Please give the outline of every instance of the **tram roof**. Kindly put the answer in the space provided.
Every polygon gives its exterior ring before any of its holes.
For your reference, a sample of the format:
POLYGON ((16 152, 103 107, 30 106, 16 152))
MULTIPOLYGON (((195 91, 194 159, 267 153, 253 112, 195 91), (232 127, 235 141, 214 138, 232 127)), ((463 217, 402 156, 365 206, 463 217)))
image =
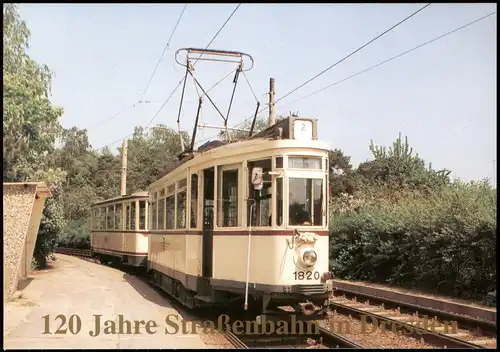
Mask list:
POLYGON ((219 143, 211 149, 199 150, 182 160, 181 163, 171 170, 164 174, 149 186, 149 189, 154 188, 157 184, 162 183, 173 174, 194 166, 213 160, 215 165, 220 164, 216 160, 232 156, 252 153, 256 153, 268 150, 282 149, 327 150, 331 149, 328 142, 317 140, 305 140, 283 139, 272 139, 264 137, 265 138, 254 138, 227 144, 219 143))
POLYGON ((147 191, 141 191, 143 192, 138 192, 128 195, 127 195, 111 198, 92 204, 92 206, 102 205, 104 204, 117 202, 121 201, 130 200, 136 198, 148 198, 149 196, 149 192, 147 191))

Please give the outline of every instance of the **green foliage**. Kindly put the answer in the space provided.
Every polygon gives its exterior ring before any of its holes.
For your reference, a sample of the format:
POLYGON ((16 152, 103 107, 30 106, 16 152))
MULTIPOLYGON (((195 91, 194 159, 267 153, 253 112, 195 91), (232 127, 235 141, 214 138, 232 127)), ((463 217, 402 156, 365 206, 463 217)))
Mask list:
POLYGON ((372 182, 385 184, 395 188, 399 188, 416 189, 429 192, 436 190, 450 182, 448 176, 450 172, 446 170, 437 171, 432 169, 431 165, 427 168, 424 161, 417 154, 413 155, 413 149, 410 147, 406 136, 403 144, 400 133, 399 137, 388 150, 384 147, 375 146, 372 141, 370 145, 370 149, 374 157, 374 161, 365 163, 359 167, 359 173, 372 182))
POLYGON ((46 256, 52 251, 58 232, 63 226, 62 208, 57 201, 62 180, 65 174, 63 170, 53 167, 51 157, 54 150, 55 141, 61 129, 58 119, 62 114, 62 109, 53 107, 49 100, 51 84, 51 73, 45 65, 39 65, 29 57, 26 51, 28 47, 29 31, 24 21, 20 21, 15 4, 4 4, 3 13, 4 28, 3 43, 3 124, 4 128, 3 143, 3 173, 4 181, 46 181, 54 195, 54 199, 48 200, 41 220, 40 229, 34 252, 34 257, 38 265, 44 265, 46 256))
POLYGON ((90 249, 90 239, 89 232, 90 234, 89 222, 84 219, 80 219, 78 220, 73 220, 69 221, 64 229, 64 236, 60 236, 58 239, 58 245, 61 247, 71 248, 90 249))
POLYGON ((379 198, 377 202, 369 202, 354 210, 348 210, 331 218, 331 265, 336 274, 347 279, 356 279, 387 283, 413 288, 426 289, 436 292, 462 297, 484 298, 496 289, 496 192, 485 182, 467 184, 457 181, 430 195, 415 191, 402 192, 397 201, 379 198))

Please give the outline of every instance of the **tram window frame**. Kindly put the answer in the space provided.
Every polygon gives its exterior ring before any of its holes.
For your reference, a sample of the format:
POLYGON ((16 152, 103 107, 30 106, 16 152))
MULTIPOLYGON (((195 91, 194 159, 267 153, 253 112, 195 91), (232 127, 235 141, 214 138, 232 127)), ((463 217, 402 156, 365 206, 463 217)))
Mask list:
POLYGON ((195 229, 197 228, 198 221, 198 195, 199 177, 197 173, 193 173, 192 175, 191 173, 190 195, 190 228, 195 229))
POLYGON ((113 230, 114 228, 114 205, 108 205, 106 209, 107 209, 106 216, 106 229, 109 230, 113 230))
POLYGON ((224 228, 234 228, 240 226, 240 179, 241 169, 240 164, 233 164, 231 165, 225 165, 217 167, 217 181, 218 185, 217 189, 217 227, 224 228), (228 194, 229 199, 224 200, 225 193, 229 191, 231 183, 229 185, 225 182, 227 176, 235 173, 237 175, 230 180, 232 182, 236 181, 236 185, 231 188, 236 190, 235 194, 228 194), (234 216, 229 215, 231 211, 235 212, 234 216), (228 202, 226 207, 224 202, 228 202))
POLYGON ((252 202, 247 203, 247 226, 251 225, 252 227, 272 227, 274 194, 273 194, 273 177, 268 173, 272 171, 272 157, 266 157, 261 159, 249 160, 247 161, 247 169, 248 169, 248 199, 255 199, 255 205, 253 208, 252 222, 250 223, 250 209, 252 202), (264 185, 260 193, 261 193, 260 199, 255 199, 255 193, 254 186, 250 177, 252 177, 252 170, 255 167, 263 167, 263 179, 264 179, 264 185), (267 214, 265 216, 262 216, 262 209, 266 209, 264 205, 266 202, 262 202, 262 200, 267 200, 267 214), (264 190, 269 194, 262 195, 264 190))
POLYGON ((146 206, 146 200, 140 200, 138 201, 139 207, 139 219, 138 230, 146 230, 147 215, 146 206))
MULTIPOLYGON (((290 176, 288 179, 288 225, 294 227, 299 227, 303 226, 312 227, 324 227, 324 221, 325 181, 324 177, 316 177, 312 176, 308 177, 294 176, 290 176), (298 208, 302 208, 301 213, 302 215, 297 218, 294 214, 298 213, 290 208, 295 204, 292 201, 292 181, 304 181, 306 186, 299 184, 294 187, 296 190, 305 189, 304 197, 302 197, 306 203, 302 204, 297 202, 298 208), (319 204, 319 215, 317 218, 315 215, 317 204, 319 204), (309 203, 309 207, 307 204, 307 197, 310 196, 314 201, 309 203), (318 200, 314 191, 320 189, 319 199, 318 200), (312 194, 308 195, 308 188, 312 194), (319 181, 319 187, 315 184, 319 181), (310 208, 307 212, 306 208, 310 208)), ((295 195, 295 199, 301 198, 295 195)))

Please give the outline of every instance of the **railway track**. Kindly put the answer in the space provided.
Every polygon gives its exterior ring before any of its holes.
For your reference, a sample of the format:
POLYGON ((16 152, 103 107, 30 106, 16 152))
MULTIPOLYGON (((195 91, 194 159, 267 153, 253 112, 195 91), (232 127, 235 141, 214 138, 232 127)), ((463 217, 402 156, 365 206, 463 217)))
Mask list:
POLYGON ((364 347, 349 339, 339 334, 330 331, 322 327, 318 327, 317 334, 303 334, 297 335, 283 334, 285 335, 273 334, 268 335, 260 334, 255 334, 241 335, 239 338, 243 343, 249 347, 256 348, 270 348, 274 347, 287 348, 335 348, 358 349, 364 349, 364 347))
POLYGON ((330 301, 330 307, 336 312, 343 315, 349 315, 368 323, 381 327, 383 323, 383 328, 394 331, 402 332, 407 336, 411 336, 420 339, 429 344, 444 348, 464 348, 473 349, 496 348, 496 323, 495 326, 495 335, 492 335, 492 323, 481 320, 475 320, 476 325, 476 329, 472 331, 460 329, 463 325, 459 326, 460 321, 464 320, 469 324, 466 326, 470 328, 472 318, 459 316, 457 320, 446 320, 442 318, 450 318, 449 313, 439 312, 431 318, 420 311, 407 307, 402 311, 400 306, 392 310, 386 307, 383 302, 381 305, 375 305, 373 301, 367 300, 363 302, 356 297, 350 299, 345 296, 335 296, 330 301), (485 336, 483 331, 489 331, 485 336))
POLYGON ((74 256, 85 258, 91 258, 92 256, 92 251, 89 249, 66 248, 64 247, 56 247, 55 249, 55 253, 57 253, 74 256))

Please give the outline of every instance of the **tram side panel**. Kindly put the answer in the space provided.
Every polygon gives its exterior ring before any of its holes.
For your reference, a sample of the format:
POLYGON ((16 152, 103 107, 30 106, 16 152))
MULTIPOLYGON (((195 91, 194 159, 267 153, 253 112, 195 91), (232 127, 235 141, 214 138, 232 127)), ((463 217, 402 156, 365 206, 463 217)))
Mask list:
POLYGON ((139 232, 125 232, 120 234, 122 238, 122 248, 120 248, 121 253, 122 251, 124 262, 127 264, 135 266, 145 266, 146 264, 148 252, 148 243, 149 239, 147 234, 139 232))
MULTIPOLYGON (((190 284, 189 275, 197 275, 191 270, 194 268, 193 261, 196 263, 196 259, 191 259, 190 260, 189 270, 187 264, 187 253, 192 254, 192 248, 187 252, 187 243, 195 243, 197 242, 188 240, 189 235, 177 232, 175 233, 151 233, 150 236, 149 268, 153 269, 167 277, 177 280, 183 284, 183 286, 191 290, 196 289, 190 284)), ((157 279, 156 280, 165 290, 170 291, 169 285, 171 284, 168 278, 157 279)))

